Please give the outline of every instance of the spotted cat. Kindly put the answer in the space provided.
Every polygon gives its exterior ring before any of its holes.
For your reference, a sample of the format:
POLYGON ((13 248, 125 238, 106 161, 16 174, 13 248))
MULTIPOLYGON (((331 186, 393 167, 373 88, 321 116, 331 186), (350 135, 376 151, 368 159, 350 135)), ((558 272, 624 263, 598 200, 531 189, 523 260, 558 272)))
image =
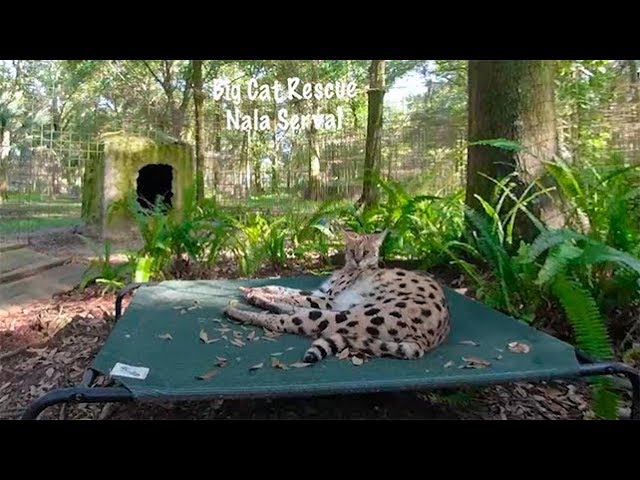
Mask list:
POLYGON ((317 291, 306 291, 276 286, 268 286, 242 289, 248 302, 267 311, 257 312, 240 309, 229 303, 224 313, 232 319, 257 325, 273 331, 297 334, 316 338, 305 353, 303 361, 309 363, 317 362, 348 347, 353 351, 359 351, 373 357, 388 356, 403 359, 415 359, 434 349, 447 339, 450 331, 450 316, 447 301, 442 287, 428 274, 398 269, 384 269, 379 267, 379 249, 387 233, 359 234, 345 231, 345 266, 333 274, 317 291))

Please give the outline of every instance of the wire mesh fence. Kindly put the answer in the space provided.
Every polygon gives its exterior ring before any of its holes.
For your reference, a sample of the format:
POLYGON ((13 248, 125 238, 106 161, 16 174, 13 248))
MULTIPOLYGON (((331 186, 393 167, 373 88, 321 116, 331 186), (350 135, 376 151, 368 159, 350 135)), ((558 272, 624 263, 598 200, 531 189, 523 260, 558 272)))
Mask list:
MULTIPOLYGON (((271 146, 263 140, 258 149, 255 136, 248 132, 220 132, 220 118, 208 118, 205 124, 205 194, 228 206, 240 205, 254 209, 313 208, 325 200, 357 199, 361 194, 366 135, 365 128, 309 137, 281 138, 271 146)), ((67 227, 81 223, 82 193, 86 186, 86 168, 101 159, 101 133, 114 130, 168 142, 173 141, 159 123, 130 119, 125 116, 121 122, 98 128, 64 128, 53 122, 42 122, 4 134, 2 139, 0 171, 0 247, 11 242, 27 242, 34 234, 53 228, 67 227)), ((422 121, 416 124, 384 123, 380 172, 384 177, 400 182, 412 192, 445 195, 464 187, 466 159, 466 119, 449 117, 444 120, 422 121)), ((628 162, 640 163, 640 116, 637 102, 616 101, 601 112, 591 129, 600 133, 604 148, 620 152, 628 162)), ((560 118, 559 136, 562 143, 568 138, 575 140, 574 126, 569 118, 560 118)), ((187 133, 187 142, 193 146, 192 132, 187 133)))

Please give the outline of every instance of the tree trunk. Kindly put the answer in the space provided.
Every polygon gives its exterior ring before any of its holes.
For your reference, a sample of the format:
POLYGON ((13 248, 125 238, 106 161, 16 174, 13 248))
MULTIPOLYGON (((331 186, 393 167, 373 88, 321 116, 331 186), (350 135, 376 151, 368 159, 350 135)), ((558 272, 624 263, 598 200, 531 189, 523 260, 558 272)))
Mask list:
MULTIPOLYGON (((468 148, 466 202, 470 207, 481 210, 480 202, 476 199, 475 194, 495 205, 494 189, 497 185, 483 175, 499 180, 517 171, 518 188, 513 191, 517 196, 529 182, 543 174, 543 161, 551 160, 556 156, 558 145, 555 119, 553 65, 551 61, 486 61, 474 60, 469 62, 468 84, 469 94, 468 142, 501 138, 517 142, 522 146, 522 150, 515 152, 491 146, 475 145, 468 148)), ((537 201, 526 206, 544 221, 555 224, 563 220, 546 195, 537 196, 537 201)), ((529 238, 536 233, 523 213, 517 232, 521 238, 529 238)))
POLYGON ((192 79, 194 98, 195 120, 195 134, 196 156, 196 201, 199 202, 204 199, 204 162, 205 154, 204 143, 204 126, 203 117, 204 99, 202 69, 202 60, 192 60, 192 79))
POLYGON ((307 190, 306 199, 316 201, 320 199, 320 171, 321 167, 320 160, 320 152, 316 132, 315 126, 312 124, 307 133, 309 153, 308 185, 307 190))
POLYGON ((381 158, 381 140, 383 120, 383 111, 385 88, 385 60, 372 60, 369 71, 368 110, 367 135, 366 140, 364 168, 364 175, 362 195, 356 204, 360 205, 364 204, 365 208, 376 203, 378 195, 375 178, 378 174, 380 168, 381 158))
POLYGON ((9 172, 8 161, 11 143, 10 131, 2 124, 0 124, 0 203, 9 199, 8 195, 9 185, 8 170, 9 172))
POLYGON ((639 86, 640 82, 636 60, 628 60, 626 61, 629 71, 629 75, 630 85, 632 96, 632 100, 635 104, 640 103, 640 90, 639 86))

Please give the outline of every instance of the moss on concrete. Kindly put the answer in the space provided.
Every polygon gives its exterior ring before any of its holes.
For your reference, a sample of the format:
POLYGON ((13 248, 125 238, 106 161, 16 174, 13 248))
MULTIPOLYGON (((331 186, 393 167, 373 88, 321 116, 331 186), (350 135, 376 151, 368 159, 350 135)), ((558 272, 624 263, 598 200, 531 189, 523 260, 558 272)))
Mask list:
POLYGON ((86 222, 102 227, 104 236, 111 236, 131 225, 131 220, 125 209, 112 210, 113 204, 121 204, 126 201, 128 195, 135 194, 138 173, 141 168, 150 164, 165 164, 173 167, 173 208, 175 213, 180 215, 184 205, 186 189, 190 186, 194 178, 193 152, 190 145, 171 141, 159 141, 144 137, 120 133, 111 133, 102 135, 100 156, 88 164, 85 172, 82 215, 86 222))

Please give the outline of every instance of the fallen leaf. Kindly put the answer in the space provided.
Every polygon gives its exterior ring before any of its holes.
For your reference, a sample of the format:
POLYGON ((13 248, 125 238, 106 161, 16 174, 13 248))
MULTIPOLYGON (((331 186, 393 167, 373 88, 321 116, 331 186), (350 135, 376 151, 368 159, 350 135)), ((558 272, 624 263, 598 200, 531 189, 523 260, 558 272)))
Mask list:
POLYGON ((249 341, 253 340, 256 335, 256 334, 255 330, 252 330, 246 337, 249 341))
POLYGON ((351 358, 352 364, 358 366, 362 365, 364 362, 364 360, 362 358, 355 356, 351 358))
POLYGON ((201 375, 196 377, 196 379, 203 380, 207 380, 212 378, 218 374, 218 371, 216 370, 212 370, 210 371, 205 373, 201 375))
POLYGON ((224 328, 218 328, 216 329, 222 333, 225 333, 231 331, 231 329, 226 327, 222 327, 224 328))
POLYGON ((277 357, 275 356, 279 356, 283 354, 283 352, 274 352, 276 353, 271 353, 270 356, 277 357))
POLYGON ((208 339, 209 340, 207 332, 203 329, 200 332, 199 337, 204 343, 208 343, 208 339))
POLYGON ((240 340, 238 339, 234 339, 230 341, 230 343, 236 346, 241 347, 245 346, 246 344, 240 340))
POLYGON ((530 346, 524 343, 518 342, 510 342, 508 345, 509 350, 514 353, 529 353, 530 349, 530 346))
POLYGON ((224 322, 220 319, 213 319, 210 321, 218 323, 222 323, 224 322))
POLYGON ((9 398, 9 394, 8 394, 4 395, 4 396, 0 398, 0 403, 2 403, 9 398))
POLYGON ((294 350, 294 347, 289 347, 284 351, 289 351, 294 350))
POLYGON ((223 368, 227 366, 228 360, 225 358, 218 357, 217 356, 218 360, 215 365, 220 368, 223 368))
POLYGON ((450 362, 445 363, 444 368, 449 368, 454 365, 454 362, 452 361, 448 361, 450 362))
POLYGON ((277 368, 285 370, 287 370, 289 367, 277 358, 275 357, 274 356, 271 360, 271 365, 273 368, 277 368))
POLYGON ((0 387, 0 391, 1 391, 5 389, 11 385, 11 382, 7 382, 1 386, 0 387))
POLYGON ((47 378, 51 378, 55 372, 54 368, 52 367, 51 367, 46 370, 45 374, 47 378))
POLYGON ((254 365, 249 368, 250 372, 251 371, 263 368, 264 363, 260 363, 255 365, 254 365))
POLYGON ((241 332, 238 332, 234 331, 233 333, 233 337, 239 339, 243 337, 245 335, 241 332))
POLYGON ((158 338, 165 340, 173 340, 173 338, 170 333, 166 333, 164 334, 158 335, 158 338))
POLYGON ((261 337, 265 340, 273 342, 277 341, 273 338, 268 337, 266 336, 261 337))
POLYGON ((479 346, 479 343, 476 342, 471 340, 463 340, 465 341, 460 341, 459 344, 464 345, 479 346))
POLYGON ((462 360, 466 362, 467 363, 466 368, 483 368, 487 367, 491 365, 491 363, 481 358, 475 357, 462 357, 462 360))
POLYGON ((181 310, 180 313, 182 315, 186 314, 186 310, 181 310))
POLYGON ((501 360, 503 357, 502 355, 498 355, 494 358, 497 360, 501 360))
POLYGON ((311 365, 311 363, 300 362, 296 362, 296 363, 291 364, 288 366, 295 368, 302 368, 307 367, 311 365))
POLYGON ((346 348, 344 349, 336 355, 336 359, 337 358, 341 360, 344 359, 348 357, 350 353, 348 348, 346 348))

